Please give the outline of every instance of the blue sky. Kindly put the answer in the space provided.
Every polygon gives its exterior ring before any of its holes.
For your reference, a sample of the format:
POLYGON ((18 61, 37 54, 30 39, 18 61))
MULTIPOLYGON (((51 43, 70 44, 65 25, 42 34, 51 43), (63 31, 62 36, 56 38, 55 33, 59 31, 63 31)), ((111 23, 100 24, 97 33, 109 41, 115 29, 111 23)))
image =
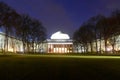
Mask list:
POLYGON ((77 30, 83 22, 87 21, 89 18, 98 14, 102 14, 107 16, 111 15, 109 14, 116 9, 120 9, 120 0, 0 0, 1 1, 3 1, 16 10, 18 13, 23 14, 29 14, 30 16, 39 20, 42 22, 44 27, 46 27, 48 36, 48 39, 52 34, 53 33, 59 31, 61 31, 68 34, 72 37, 73 34, 75 30, 77 30))

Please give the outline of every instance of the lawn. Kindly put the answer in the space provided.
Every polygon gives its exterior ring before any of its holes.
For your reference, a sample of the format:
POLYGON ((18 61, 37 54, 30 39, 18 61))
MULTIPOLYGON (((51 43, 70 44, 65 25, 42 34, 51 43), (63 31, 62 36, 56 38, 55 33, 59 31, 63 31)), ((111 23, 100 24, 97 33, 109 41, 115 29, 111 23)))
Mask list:
POLYGON ((85 56, 67 55, 0 55, 0 80, 79 80, 115 80, 119 79, 120 75, 120 56, 85 56))

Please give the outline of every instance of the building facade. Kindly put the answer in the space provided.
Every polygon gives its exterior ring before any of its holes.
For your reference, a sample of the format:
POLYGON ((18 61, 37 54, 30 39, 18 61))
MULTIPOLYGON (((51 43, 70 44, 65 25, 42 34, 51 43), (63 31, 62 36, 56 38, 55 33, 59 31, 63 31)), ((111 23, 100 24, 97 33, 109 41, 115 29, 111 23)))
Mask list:
MULTIPOLYGON (((35 49, 34 51, 42 53, 79 53, 86 52, 85 50, 88 50, 86 51, 91 52, 91 47, 89 43, 88 42, 88 46, 87 49, 84 49, 87 47, 82 46, 82 44, 78 43, 76 44, 78 45, 73 44, 73 40, 71 39, 70 38, 68 34, 63 33, 60 31, 57 32, 51 35, 50 39, 48 39, 43 42, 39 44, 38 43, 36 47, 36 44, 34 48, 35 49)), ((20 52, 24 52, 23 48, 23 44, 21 40, 20 39, 16 39, 15 37, 8 36, 8 43, 6 46, 5 41, 5 34, 1 32, 0 33, 0 52, 2 52, 4 50, 10 52, 15 52, 13 53, 20 52)), ((104 40, 98 40, 97 43, 97 49, 98 51, 102 50, 103 52, 105 51, 105 47, 104 43, 105 44, 104 40)), ((114 50, 116 51, 120 51, 120 36, 118 36, 116 40, 116 42, 114 46, 114 50)), ((108 39, 107 46, 107 51, 109 51, 109 52, 113 50, 112 47, 112 46, 109 40, 108 39)), ((93 52, 96 52, 96 44, 94 41, 92 44, 92 48, 93 52)), ((30 51, 32 52, 33 50, 34 49, 30 47, 29 49, 31 49, 30 51)))
POLYGON ((73 45, 72 40, 68 39, 69 40, 63 39, 54 39, 56 40, 52 39, 48 39, 47 42, 47 53, 72 53, 73 51, 73 45))
MULTIPOLYGON (((87 52, 91 52, 91 46, 92 48, 92 52, 101 52, 104 53, 105 49, 105 41, 103 40, 99 40, 98 38, 97 43, 97 49, 96 46, 96 41, 93 41, 92 43, 92 47, 89 42, 86 46, 83 46, 83 45, 79 43, 76 45, 74 45, 74 52, 78 53, 87 52), (96 50, 97 50, 98 51, 96 51, 96 50)), ((112 53, 113 51, 113 43, 114 45, 114 51, 116 52, 120 52, 120 35, 116 36, 117 38, 114 40, 116 41, 108 39, 107 42, 106 48, 108 50, 106 51, 112 53)))
POLYGON ((16 52, 14 53, 19 52, 23 52, 23 45, 21 40, 14 38, 16 37, 8 36, 8 41, 7 42, 8 44, 5 43, 6 38, 5 40, 5 34, 1 32, 0 33, 0 52, 2 52, 4 50, 10 52, 16 52))
POLYGON ((53 34, 52 34, 50 39, 47 39, 47 53, 72 53, 73 51, 73 43, 68 34, 63 33, 60 31, 57 32, 53 34))
MULTIPOLYGON (((51 34, 51 38, 46 40, 42 43, 41 43, 38 45, 37 46, 35 45, 34 51, 38 52, 51 53, 72 53, 73 51, 73 45, 72 41, 69 36, 70 35, 64 34, 63 33, 59 31, 57 32, 52 35, 51 34)), ((6 46, 5 41, 5 34, 1 32, 0 35, 0 51, 2 52, 4 50, 10 52, 24 52, 23 49, 23 44, 21 40, 17 39, 14 37, 8 36, 8 43, 6 46)), ((32 52, 33 49, 31 47, 28 49, 32 49, 30 51, 32 52)))

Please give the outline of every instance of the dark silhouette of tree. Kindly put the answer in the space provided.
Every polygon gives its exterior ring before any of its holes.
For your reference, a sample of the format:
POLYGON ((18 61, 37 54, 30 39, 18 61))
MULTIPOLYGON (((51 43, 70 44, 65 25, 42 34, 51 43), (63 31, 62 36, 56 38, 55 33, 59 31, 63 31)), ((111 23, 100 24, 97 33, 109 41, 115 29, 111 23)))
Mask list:
POLYGON ((92 46, 95 41, 96 45, 96 53, 98 50, 98 48, 100 48, 99 50, 101 54, 101 45, 103 40, 104 42, 105 48, 105 52, 107 52, 107 49, 109 45, 108 44, 109 42, 112 46, 113 50, 114 53, 114 46, 115 46, 117 41, 116 40, 118 39, 118 35, 120 35, 120 11, 118 11, 113 13, 115 14, 109 17, 106 17, 102 15, 98 15, 91 18, 87 21, 83 24, 85 25, 80 26, 79 30, 78 30, 75 32, 73 38, 75 43, 76 41, 76 44, 79 43, 83 45, 84 45, 84 49, 87 49, 84 51, 87 51, 88 47, 87 45, 90 45, 91 47, 91 52, 93 51, 92 48, 94 46, 92 46), (98 41, 100 41, 99 47, 98 45, 98 41))
POLYGON ((111 27, 111 29, 112 29, 110 33, 111 37, 109 39, 110 44, 112 45, 112 50, 114 54, 115 52, 115 45, 117 44, 117 40, 119 36, 117 35, 120 35, 120 11, 118 9, 116 12, 115 10, 112 14, 112 16, 110 16, 108 20, 109 22, 109 27, 111 27))
MULTIPOLYGON (((77 32, 76 31, 74 35, 75 39, 74 37, 75 41, 78 41, 83 40, 81 41, 83 45, 84 42, 84 45, 88 45, 89 43, 91 50, 92 53, 93 51, 93 43, 94 41, 96 46, 95 49, 96 47, 96 52, 98 52, 98 40, 100 37, 100 29, 99 31, 100 28, 98 26, 98 22, 102 19, 103 19, 104 16, 100 15, 94 17, 92 17, 87 21, 84 23, 84 26, 83 24, 77 32)), ((86 48, 88 48, 87 46, 86 48)))
POLYGON ((21 39, 23 43, 23 50, 25 53, 28 49, 27 50, 28 46, 29 38, 30 27, 31 23, 31 19, 29 15, 24 15, 26 14, 22 15, 21 16, 21 17, 20 21, 21 19, 20 24, 17 28, 17 34, 20 39, 21 37, 21 39))
POLYGON ((93 44, 92 44, 95 38, 95 34, 94 33, 91 29, 91 26, 93 26, 88 23, 87 23, 82 27, 84 27, 83 31, 84 31, 83 35, 87 37, 86 38, 88 45, 91 45, 87 47, 91 49, 88 50, 92 50, 88 52, 93 52, 93 44))
POLYGON ((16 11, 12 9, 12 8, 3 2, 0 2, 0 25, 3 26, 5 34, 4 46, 4 50, 7 51, 8 51, 8 35, 9 35, 14 31, 12 31, 15 26, 15 21, 16 23, 17 16, 19 16, 16 11))
POLYGON ((31 49, 31 45, 32 43, 32 47, 34 51, 35 45, 35 44, 38 45, 38 43, 42 43, 46 38, 46 30, 38 20, 34 19, 33 19, 28 15, 20 15, 13 9, 9 6, 3 2, 0 2, 0 27, 2 26, 4 29, 5 36, 4 45, 4 50, 7 51, 8 51, 8 37, 10 36, 14 36, 20 40, 22 40, 23 44, 23 51, 27 52, 28 51, 31 49))
MULTIPOLYGON (((46 30, 38 20, 34 19, 32 19, 32 23, 31 21, 29 36, 30 42, 32 46, 32 51, 35 52, 37 51, 35 50, 38 45, 41 45, 39 43, 43 42, 46 38, 46 30)), ((38 49, 38 48, 37 47, 37 49, 38 49)))
MULTIPOLYGON (((91 17, 87 22, 90 30, 93 32, 94 36, 94 40, 96 47, 95 46, 96 50, 97 54, 99 50, 98 49, 98 40, 101 39, 101 35, 99 30, 98 23, 100 20, 104 18, 104 16, 102 15, 96 15, 98 16, 91 17)), ((100 48, 100 50, 101 50, 101 49, 100 48)))
POLYGON ((34 19, 33 19, 28 15, 23 14, 25 15, 21 15, 21 23, 19 27, 17 29, 17 33, 22 40, 23 44, 23 50, 26 52, 35 52, 36 47, 39 43, 44 41, 46 38, 46 30, 38 20, 34 19), (32 51, 31 49, 32 47, 32 51))
POLYGON ((73 42, 74 46, 78 53, 80 48, 81 52, 83 51, 82 48, 83 47, 82 43, 82 39, 80 35, 81 34, 79 30, 76 30, 74 33, 73 38, 73 42))
POLYGON ((116 35, 120 35, 120 10, 115 10, 117 11, 112 12, 112 16, 111 16, 114 23, 114 25, 116 28, 115 29, 115 33, 116 35))
POLYGON ((105 18, 99 21, 99 27, 100 35, 102 35, 103 40, 104 38, 105 46, 105 52, 107 52, 107 41, 109 37, 109 31, 108 27, 109 29, 107 18, 105 18))
POLYGON ((78 31, 74 33, 73 39, 75 40, 75 43, 80 43, 82 47, 83 45, 84 49, 84 52, 90 52, 88 51, 89 47, 90 44, 91 52, 93 52, 92 43, 94 39, 94 35, 92 31, 90 29, 88 24, 83 24, 85 25, 82 25, 78 31))

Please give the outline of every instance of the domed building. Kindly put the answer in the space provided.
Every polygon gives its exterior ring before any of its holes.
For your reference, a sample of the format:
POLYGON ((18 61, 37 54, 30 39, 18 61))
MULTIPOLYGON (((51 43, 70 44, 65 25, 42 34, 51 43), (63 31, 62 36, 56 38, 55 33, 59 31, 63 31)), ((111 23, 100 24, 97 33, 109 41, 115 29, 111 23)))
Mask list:
POLYGON ((63 33, 60 31, 57 32, 51 35, 50 39, 47 39, 47 52, 50 53, 72 53, 73 51, 73 43, 68 34, 63 33))

